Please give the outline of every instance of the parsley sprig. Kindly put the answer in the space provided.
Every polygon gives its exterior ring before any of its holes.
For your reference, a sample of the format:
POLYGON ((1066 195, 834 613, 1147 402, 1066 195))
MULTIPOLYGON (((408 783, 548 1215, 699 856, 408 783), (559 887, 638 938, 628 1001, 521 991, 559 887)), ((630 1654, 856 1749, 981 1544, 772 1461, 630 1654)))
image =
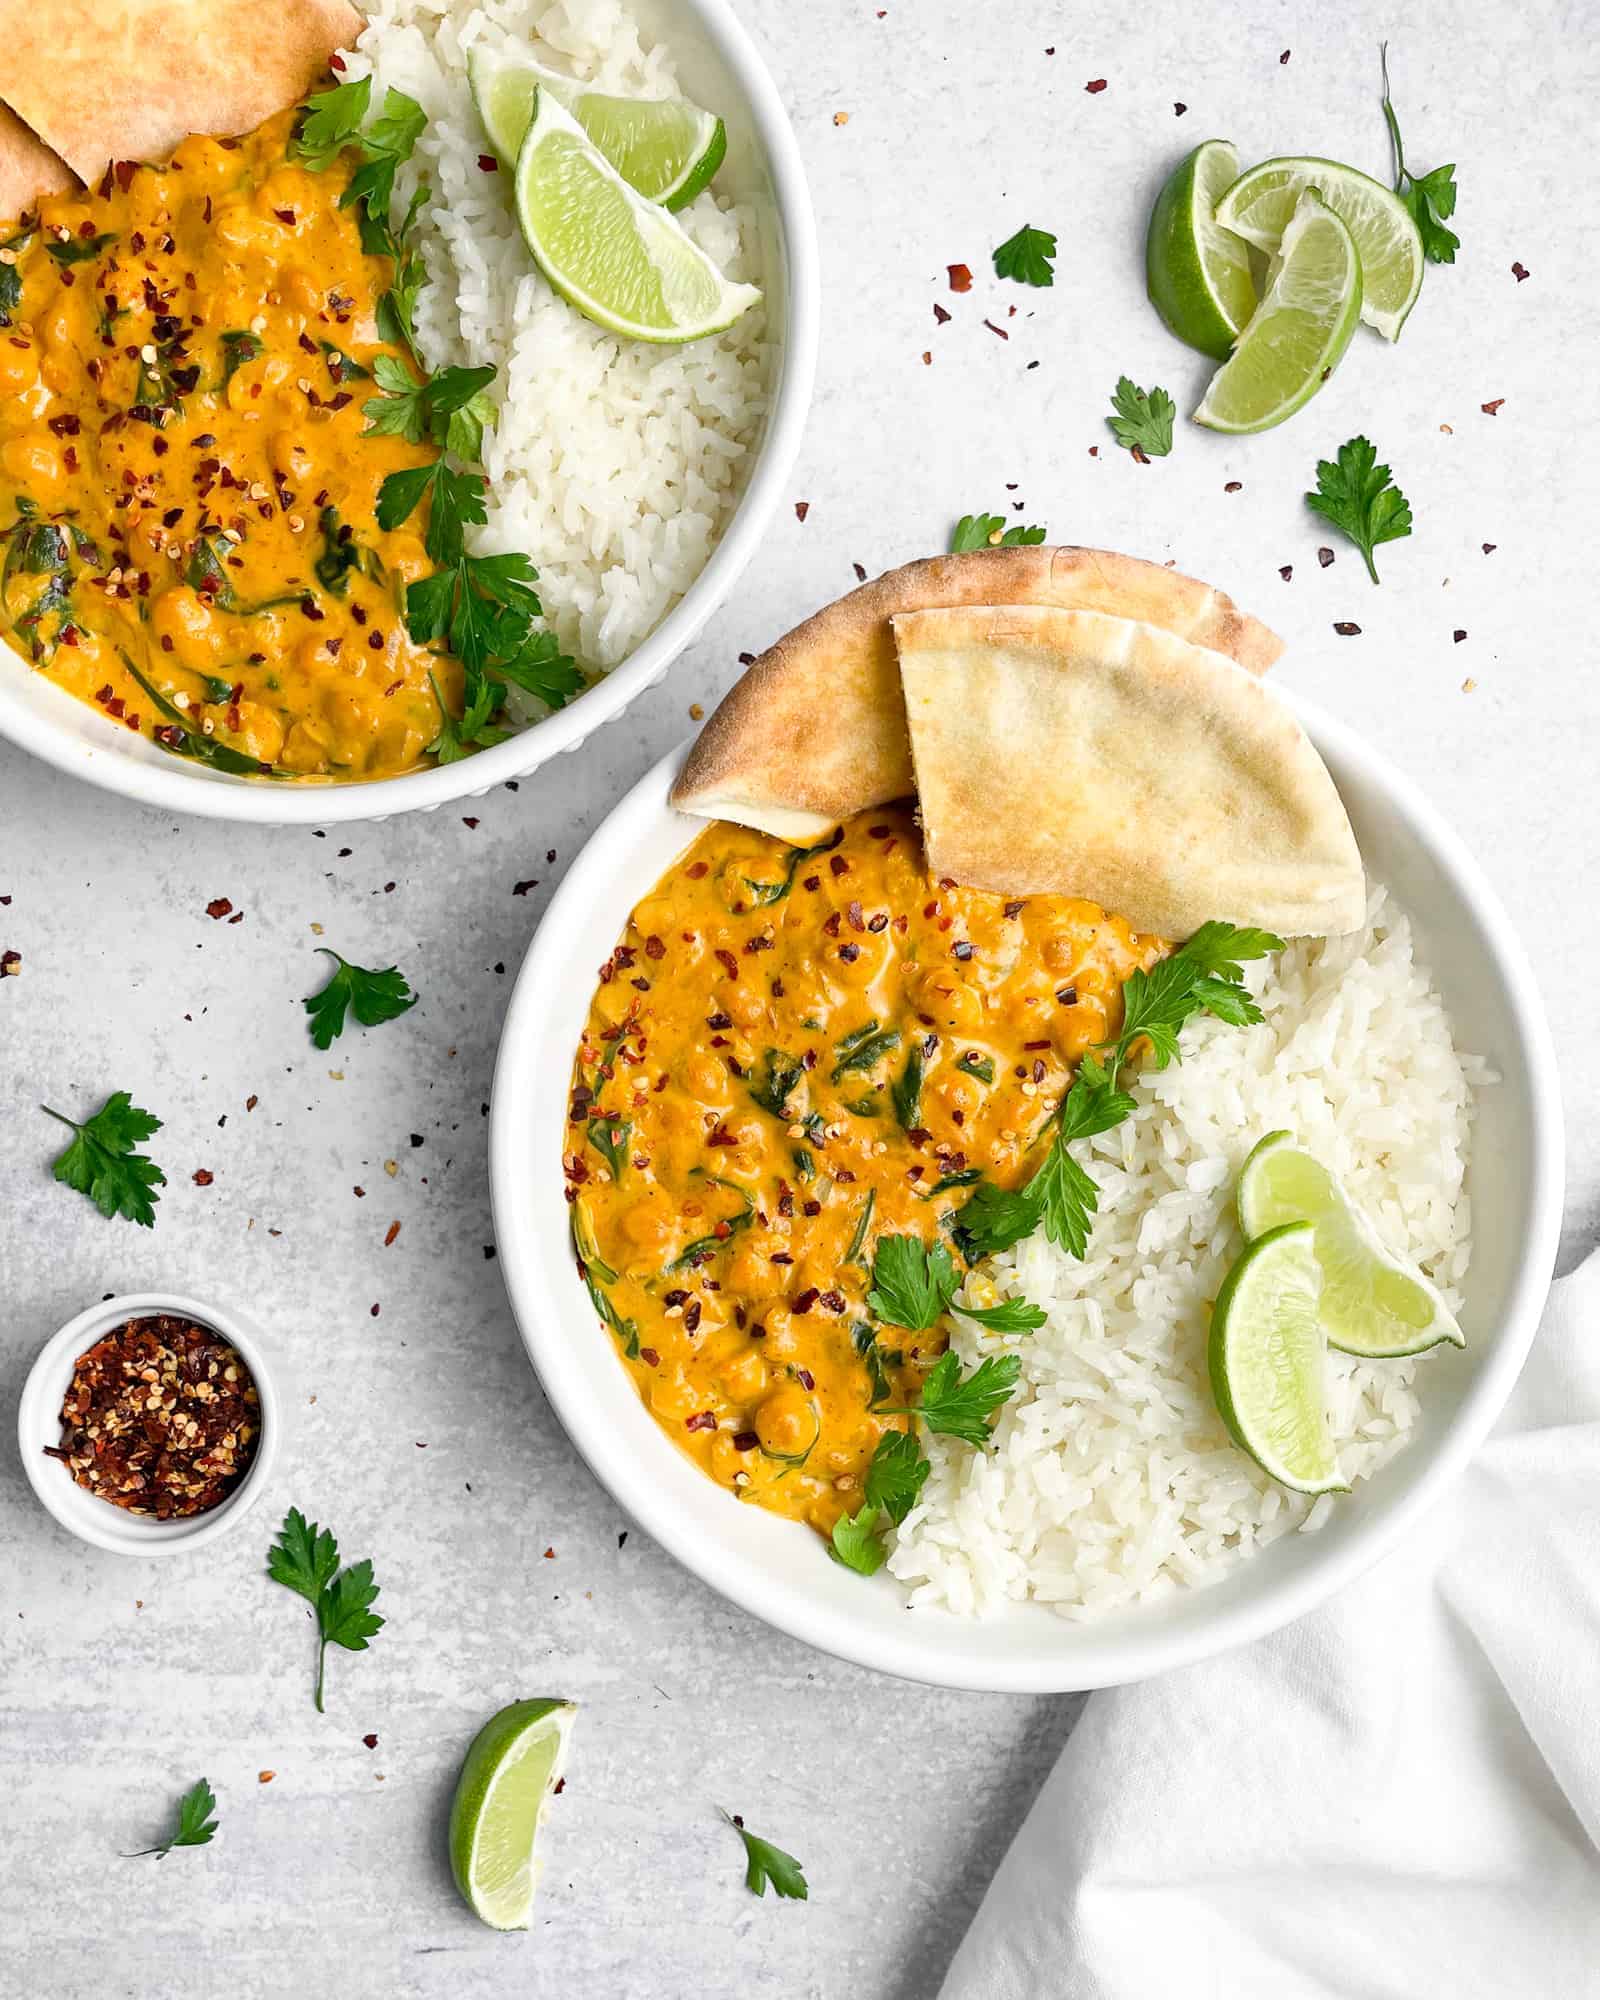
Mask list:
POLYGON ((866 1302, 869 1310, 881 1321, 913 1331, 927 1331, 945 1312, 953 1310, 995 1332, 1030 1332, 1045 1324, 1045 1311, 1022 1300, 1009 1300, 995 1307, 979 1308, 952 1302, 961 1278, 950 1252, 943 1242, 928 1246, 912 1235, 885 1235, 877 1241, 872 1270, 873 1283, 866 1302))
POLYGON ((207 1845, 217 1832, 216 1801, 206 1779, 202 1776, 180 1800, 176 1827, 162 1842, 124 1858, 138 1858, 151 1853, 162 1859, 174 1848, 207 1845))
POLYGON ((1163 388, 1153 387, 1147 392, 1138 387, 1125 375, 1120 377, 1111 399, 1114 415, 1106 420, 1118 444, 1132 453, 1137 460, 1169 455, 1172 449, 1175 403, 1163 388))
POLYGON ((995 275, 1035 287, 1053 286, 1052 262, 1057 252, 1056 236, 1051 232, 1025 225, 993 252, 995 275))
POLYGON ((301 1002, 310 1017, 310 1035, 316 1047, 325 1051, 343 1032, 349 1011, 363 1027, 393 1020, 416 1004, 418 996, 395 966, 377 971, 350 963, 329 948, 319 946, 318 950, 336 960, 336 968, 323 988, 301 1002))
POLYGON ((747 1860, 746 1887, 758 1896, 764 1895, 769 1882, 777 1898, 808 1900, 808 1887, 801 1864, 790 1854, 748 1831, 741 1816, 728 1813, 720 1808, 723 1817, 739 1834, 744 1844, 747 1860))
POLYGON ((966 553, 986 547, 1016 547, 1042 544, 1046 538, 1046 530, 1042 527, 1018 525, 1007 527, 1003 516, 980 513, 961 517, 951 536, 950 553, 966 553))
POLYGON ((1135 1101, 1119 1084, 1120 1073, 1138 1043, 1146 1044, 1155 1068, 1164 1068, 1179 1055, 1179 1032, 1194 1015, 1206 1012, 1237 1026, 1259 1021, 1262 1013, 1243 985, 1243 964, 1282 948, 1282 940, 1263 930, 1211 922, 1149 972, 1135 971, 1124 986, 1124 1024, 1104 1063, 1093 1053, 1086 1054, 1055 1118, 1051 1145, 1042 1164, 1021 1188, 1006 1191, 984 1182, 960 1211, 956 1240, 969 1260, 997 1253, 1043 1226, 1048 1239, 1075 1257, 1083 1256, 1097 1203, 1097 1185, 1069 1151, 1072 1142, 1110 1129, 1132 1114, 1135 1101))
POLYGON ((1391 101, 1385 42, 1379 46, 1383 85, 1382 107, 1391 140, 1396 192, 1416 221, 1426 259, 1437 264, 1453 264, 1461 240, 1445 225, 1455 211, 1457 199, 1453 163, 1433 169, 1419 178, 1407 169, 1398 121, 1391 101))
POLYGON ((52 1165, 55 1179, 90 1197, 105 1217, 123 1216, 145 1227, 152 1227, 158 1188, 166 1183, 160 1167, 133 1149, 163 1127, 161 1119, 133 1104, 127 1091, 112 1094, 90 1119, 81 1124, 44 1105, 45 1113, 74 1130, 74 1139, 52 1165))
POLYGON ((318 1659, 314 1698, 318 1713, 323 1712, 325 1649, 331 1643, 352 1651, 367 1650, 368 1642, 384 1627, 385 1619, 369 1609, 379 1593, 370 1558, 341 1568, 337 1543, 331 1532, 307 1521, 297 1508, 290 1509, 268 1557, 268 1575, 307 1600, 316 1612, 318 1627, 318 1659))
POLYGON ((1360 549, 1373 584, 1380 582, 1373 558, 1375 546, 1411 535, 1412 517, 1407 497, 1394 485, 1389 466, 1376 464, 1376 448, 1362 435, 1342 444, 1334 460, 1320 460, 1317 465, 1317 492, 1306 494, 1307 505, 1347 536, 1360 549))

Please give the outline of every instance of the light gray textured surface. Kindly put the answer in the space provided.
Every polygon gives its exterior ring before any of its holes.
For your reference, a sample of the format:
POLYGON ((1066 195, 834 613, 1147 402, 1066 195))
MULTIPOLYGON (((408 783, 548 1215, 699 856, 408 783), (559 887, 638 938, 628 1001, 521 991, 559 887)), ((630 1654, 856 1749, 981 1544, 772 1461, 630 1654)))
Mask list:
POLYGON ((1577 0, 1502 6, 1046 5, 755 0, 746 9, 790 102, 814 182, 827 288, 819 391, 793 497, 733 601, 662 689, 560 766, 467 809, 318 837, 167 820, 72 785, 0 746, 0 937, 23 972, 0 986, 0 1388, 8 1418, 31 1353, 57 1324, 102 1293, 168 1282, 249 1306, 299 1380, 298 1415, 268 1497, 241 1531, 198 1557, 145 1565, 81 1548, 37 1510, 9 1445, 0 1450, 0 1897, 9 1993, 147 1997, 197 1989, 276 1995, 928 1996, 1076 1706, 914 1689, 836 1664, 760 1628, 677 1570, 595 1485, 542 1404, 485 1247, 490 1241, 483 1112, 508 984, 551 887, 610 804, 734 675, 737 657, 870 571, 941 544, 955 515, 985 506, 1210 577, 1287 635, 1284 677, 1377 735, 1464 833, 1515 911, 1552 1011, 1573 1121, 1566 1264, 1600 1224, 1594 897, 1600 692, 1594 633, 1593 275, 1571 235, 1597 61, 1577 0), (1463 262, 1432 275, 1398 350, 1363 335, 1320 400, 1275 434, 1231 443, 1184 427, 1171 460, 1143 468, 1110 446, 1104 401, 1120 371, 1193 403, 1206 374, 1143 305, 1139 245, 1152 191, 1183 148, 1223 132, 1247 155, 1322 150, 1383 170, 1375 43, 1385 31, 1414 163, 1459 162, 1463 262), (485 1713, 523 1692, 563 1692, 584 1705, 533 1937, 492 1937, 458 1907, 440 1856, 444 1808, 462 1747, 485 1713), (259 1576, 275 1520, 292 1501, 335 1525, 348 1555, 373 1554, 390 1623, 365 1657, 334 1656, 326 1718, 310 1708, 311 1639, 294 1601, 259 1576), (121 1086, 167 1120, 152 1149, 170 1178, 154 1233, 109 1223, 47 1177, 55 1136, 37 1102, 82 1114, 121 1086), (1382 554, 1383 588, 1299 504, 1317 457, 1364 428, 1391 461, 1418 517, 1414 537, 1382 554), (313 925, 356 960, 402 965, 424 996, 403 1022, 312 1051, 297 1000, 319 980, 313 925), (719 1802, 803 1857, 813 1886, 807 1907, 750 1899, 719 1802), (202 1771, 220 1795, 222 1834, 206 1851, 125 1862, 202 1771), (1054 291, 996 285, 988 252, 1024 220, 1061 236, 1054 291), (960 260, 976 283, 954 298, 943 269, 960 260), (231 927, 204 914, 219 895, 244 913, 231 927))

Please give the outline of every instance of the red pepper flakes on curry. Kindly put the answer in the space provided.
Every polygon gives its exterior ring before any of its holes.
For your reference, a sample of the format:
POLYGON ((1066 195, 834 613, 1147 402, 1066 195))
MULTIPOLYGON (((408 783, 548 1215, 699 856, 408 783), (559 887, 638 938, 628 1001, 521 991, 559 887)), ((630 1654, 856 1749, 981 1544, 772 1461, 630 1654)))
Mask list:
POLYGON ((348 160, 314 173, 287 157, 297 113, 286 110, 241 140, 189 138, 166 166, 117 167, 95 190, 50 196, 0 240, 0 627, 41 672, 137 734, 236 771, 371 779, 417 766, 439 727, 430 668, 447 703, 459 707, 460 665, 412 643, 399 609, 404 584, 430 570, 418 533, 377 527, 374 504, 384 476, 437 455, 396 435, 362 436, 372 360, 388 352, 374 321, 391 265, 362 251, 356 210, 338 207, 351 179, 348 160))
POLYGON ((944 1337, 874 1325, 866 1305, 874 1243, 881 1232, 941 1239, 979 1178, 1016 1185, 1032 1142, 1064 1093, 1079 1055, 1118 1030, 1124 981, 1167 949, 1089 903, 1057 896, 1008 899, 929 878, 910 806, 860 813, 820 848, 801 850, 723 822, 710 826, 636 910, 602 973, 574 1068, 565 1166, 578 1256, 593 1299, 653 1416, 711 1477, 748 1499, 828 1533, 841 1513, 854 1511, 872 1450, 943 1348, 944 1337))

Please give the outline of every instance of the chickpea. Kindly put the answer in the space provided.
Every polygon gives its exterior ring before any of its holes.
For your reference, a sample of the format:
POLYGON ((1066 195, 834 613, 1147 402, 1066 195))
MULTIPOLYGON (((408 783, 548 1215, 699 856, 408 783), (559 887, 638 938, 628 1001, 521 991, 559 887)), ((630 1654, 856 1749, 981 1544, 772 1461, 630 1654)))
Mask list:
POLYGON ((753 1404, 761 1398, 767 1386, 768 1374, 765 1361, 756 1346, 747 1344, 744 1352, 730 1361, 723 1371, 721 1379, 722 1394, 731 1402, 753 1404))
POLYGON ((235 196, 214 202, 211 228, 214 239, 224 252, 245 252, 258 248, 265 249, 271 238, 271 233, 266 225, 252 213, 248 204, 243 198, 235 196))
POLYGON ((244 700, 239 703, 239 726, 236 741, 249 754, 269 763, 278 761, 284 738, 282 719, 271 709, 257 702, 244 700))
POLYGON ((797 1455, 813 1443, 818 1432, 819 1416, 816 1406, 796 1382, 787 1382, 771 1391, 756 1410, 754 1427, 764 1449, 770 1452, 797 1455))
POLYGON ((64 483, 64 468, 59 449, 51 441, 24 433, 0 446, 0 467, 12 482, 30 488, 35 499, 53 499, 64 483))
POLYGON ((702 1406, 702 1392, 687 1381, 681 1371, 664 1369, 655 1375, 648 1385, 647 1394, 652 1410, 659 1416, 675 1420, 684 1418, 702 1406))
POLYGON ((621 1212, 616 1221, 616 1231, 634 1251, 658 1255, 673 1244, 675 1236, 675 1220, 670 1205, 662 1194, 652 1193, 635 1202, 621 1212))
POLYGON ((760 995, 742 987, 737 987, 723 999, 723 1008, 735 1023, 743 1029, 758 1026, 765 1018, 767 1011, 766 1003, 760 995))
POLYGON ((291 268, 280 273, 278 287, 285 302, 297 310, 309 314, 320 311, 323 301, 322 290, 304 270, 291 268))
POLYGON ((311 477, 313 469, 311 456, 299 435, 292 430, 286 429, 276 433, 270 442, 269 453, 273 466, 292 484, 302 484, 311 477))
POLYGON ((172 639, 171 649, 182 664, 196 670, 207 671, 218 663, 225 646, 225 634, 218 616, 197 592, 187 586, 173 586, 150 601, 150 621, 159 640, 172 639))
POLYGON ((717 1107, 728 1103, 731 1093, 730 1076, 724 1065, 708 1053, 699 1053, 689 1057, 684 1066, 684 1087, 696 1101, 709 1107, 717 1107))
POLYGON ((981 1088, 975 1079, 952 1067, 941 1072, 934 1086, 934 1094, 939 1103, 949 1112, 960 1112, 968 1116, 976 1112, 982 1101, 981 1088))
POLYGON ((40 370, 38 353, 31 343, 16 344, 21 335, 0 341, 0 396, 17 396, 31 388, 38 379, 40 370))

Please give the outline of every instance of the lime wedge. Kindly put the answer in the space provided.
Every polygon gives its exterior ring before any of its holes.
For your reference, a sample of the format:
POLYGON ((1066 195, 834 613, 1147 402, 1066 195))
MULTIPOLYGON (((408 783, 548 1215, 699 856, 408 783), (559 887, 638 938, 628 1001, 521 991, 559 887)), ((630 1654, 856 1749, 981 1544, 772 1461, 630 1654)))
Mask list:
POLYGON ((1209 1348, 1210 1377, 1219 1412, 1235 1442, 1280 1483, 1305 1494, 1345 1490, 1326 1417, 1324 1394, 1325 1342, 1318 1316, 1319 1273, 1311 1224, 1295 1223, 1268 1232, 1247 1246, 1231 1270, 1213 1307, 1209 1348))
POLYGON ((1225 192, 1215 213, 1218 224, 1266 252, 1276 252, 1304 190, 1311 186, 1342 219, 1355 239, 1363 280, 1362 319, 1388 340, 1395 340, 1421 288, 1425 257, 1417 224, 1403 202, 1383 184, 1341 163, 1314 157, 1287 157, 1268 160, 1247 173, 1225 192))
POLYGON ((1291 1222, 1309 1222, 1314 1228, 1314 1249, 1322 1277, 1319 1314, 1331 1346, 1352 1354, 1374 1357, 1410 1356, 1445 1341, 1464 1346, 1466 1338, 1437 1289, 1409 1263, 1388 1250, 1365 1215, 1352 1203, 1332 1171, 1296 1144, 1289 1132, 1269 1133, 1251 1152, 1241 1172, 1237 1193, 1240 1222, 1247 1238, 1253 1239, 1291 1222))
POLYGON ((1245 241, 1219 226, 1213 217, 1218 199, 1238 178, 1238 155, 1229 142, 1213 139, 1202 143, 1181 162, 1163 188, 1152 211, 1146 243, 1147 290, 1151 300, 1172 332, 1187 344, 1217 359, 1224 359, 1256 308, 1256 296, 1245 241))
POLYGON ((575 1705, 555 1698, 516 1701, 495 1714, 475 1736, 462 1765, 451 1808, 448 1839, 452 1872, 460 1893, 480 1920, 498 1930, 528 1929, 540 1867, 534 1848, 545 1807, 560 1777, 569 1733, 577 1712, 575 1705))
POLYGON ((1263 299, 1228 360, 1214 376, 1194 417, 1198 423, 1229 433, 1256 433, 1278 424, 1304 405, 1327 379, 1345 351, 1359 318, 1363 278, 1353 238, 1344 222, 1307 189, 1284 230, 1278 258, 1263 299))
POLYGON ((523 236, 536 262, 557 291, 593 321, 619 336, 661 343, 684 342, 722 331, 762 296, 755 287, 729 282, 668 213, 634 191, 548 91, 541 90, 517 159, 516 202, 523 236))
POLYGON ((669 209, 682 208, 710 184, 726 153, 726 132, 722 119, 683 98, 644 100, 602 93, 523 58, 508 57, 480 45, 472 51, 468 67, 473 96, 490 143, 504 164, 514 166, 541 90, 549 92, 576 120, 604 156, 636 192, 669 209))

